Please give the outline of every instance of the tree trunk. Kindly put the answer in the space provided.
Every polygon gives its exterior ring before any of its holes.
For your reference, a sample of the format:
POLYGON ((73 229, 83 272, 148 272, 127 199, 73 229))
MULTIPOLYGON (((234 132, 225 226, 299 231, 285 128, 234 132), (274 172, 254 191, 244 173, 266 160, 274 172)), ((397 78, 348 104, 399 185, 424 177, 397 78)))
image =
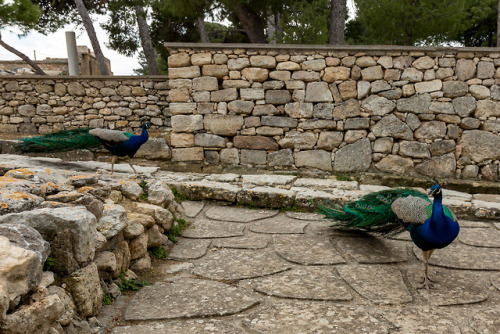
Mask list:
POLYGON ((500 0, 498 1, 497 16, 497 39, 496 46, 499 47, 500 47, 500 0))
POLYGON ((135 6, 134 8, 135 10, 141 44, 144 52, 148 68, 149 75, 159 75, 154 48, 153 48, 150 34, 146 19, 144 9, 140 6, 135 6))
POLYGON ((239 2, 236 2, 234 6, 234 13, 235 15, 241 23, 246 33, 249 38, 251 43, 267 43, 267 41, 264 32, 264 28, 265 24, 264 20, 247 5, 239 2))
POLYGON ((199 33, 201 40, 202 43, 210 43, 210 41, 206 28, 204 20, 202 17, 201 17, 196 20, 195 24, 199 33))
POLYGON ((33 68, 37 75, 46 75, 46 73, 27 56, 21 52, 11 46, 7 44, 2 40, 1 33, 0 34, 0 46, 4 47, 5 49, 21 58, 21 59, 33 68))
POLYGON ((98 63, 99 68, 101 75, 110 75, 104 56, 102 52, 91 20, 87 10, 82 0, 73 0, 76 6, 79 14, 82 19, 83 23, 88 35, 98 63))
POLYGON ((344 43, 345 18, 346 16, 346 0, 331 0, 330 17, 329 44, 338 45, 343 45, 344 43))

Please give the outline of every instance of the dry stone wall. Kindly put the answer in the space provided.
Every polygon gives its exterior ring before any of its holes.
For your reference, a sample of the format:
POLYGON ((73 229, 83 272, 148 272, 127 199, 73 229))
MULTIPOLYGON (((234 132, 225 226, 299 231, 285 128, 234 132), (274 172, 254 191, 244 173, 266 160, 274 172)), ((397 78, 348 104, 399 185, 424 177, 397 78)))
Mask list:
POLYGON ((172 124, 171 146, 174 161, 201 160, 214 164, 247 165, 274 168, 312 168, 330 172, 357 172, 370 171, 438 177, 479 178, 497 181, 500 155, 500 52, 495 49, 417 48, 367 47, 331 48, 308 46, 245 46, 166 44, 171 54, 169 58, 170 91, 169 95, 172 124))
POLYGON ((168 152, 160 157, 170 166, 182 166, 193 163, 202 166, 234 166, 276 169, 311 169, 327 172, 378 172, 407 175, 492 180, 499 180, 500 138, 500 52, 495 48, 340 47, 204 44, 166 43, 169 52, 169 77, 121 78, 85 78, 55 77, 48 79, 38 77, 2 78, 0 89, 0 133, 44 133, 64 128, 86 126, 115 128, 137 132, 142 116, 150 116, 154 131, 159 131, 169 145, 168 152))

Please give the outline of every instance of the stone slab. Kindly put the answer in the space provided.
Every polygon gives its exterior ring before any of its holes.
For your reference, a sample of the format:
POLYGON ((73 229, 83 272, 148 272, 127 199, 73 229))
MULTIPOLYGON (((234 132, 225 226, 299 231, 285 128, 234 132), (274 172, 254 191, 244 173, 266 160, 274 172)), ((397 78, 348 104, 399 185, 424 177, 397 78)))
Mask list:
POLYGON ((175 187, 180 194, 192 200, 214 200, 232 202, 236 201, 237 194, 240 190, 240 188, 236 186, 222 182, 218 182, 202 180, 203 181, 188 181, 176 183, 169 183, 169 186, 175 187))
POLYGON ((277 210, 252 209, 237 207, 227 207, 215 206, 208 209, 205 214, 207 217, 216 220, 220 220, 245 223, 265 218, 272 217, 278 214, 277 210))
POLYGON ((318 221, 325 220, 326 219, 324 215, 323 214, 306 212, 298 212, 289 211, 285 212, 286 216, 291 217, 289 218, 300 220, 314 221, 318 221))
POLYGON ((261 249, 267 247, 270 237, 266 235, 259 234, 253 233, 247 233, 247 235, 240 237, 236 237, 219 239, 215 239, 211 242, 213 247, 224 248, 230 248, 253 249, 261 249))
POLYGON ((197 216, 205 206, 205 202, 199 201, 184 201, 182 202, 182 206, 184 209, 184 214, 188 217, 192 218, 197 216))
POLYGON ((298 177, 287 175, 242 175, 242 182, 243 184, 247 183, 256 185, 271 186, 276 186, 289 184, 294 181, 298 177))
POLYGON ((297 234, 299 235, 275 235, 273 238, 275 250, 280 256, 291 262, 306 265, 328 265, 345 263, 344 259, 332 245, 329 238, 326 237, 305 235, 297 234))
MULTIPOLYGON (((500 252, 495 248, 483 248, 466 245, 458 242, 454 242, 446 248, 435 251, 429 261, 430 264, 442 267, 456 269, 481 270, 500 270, 500 252)), ((414 252, 421 261, 422 259, 422 254, 421 250, 414 246, 414 252)))
POLYGON ((349 292, 344 283, 334 275, 333 269, 330 267, 318 266, 320 267, 305 267, 295 268, 278 274, 265 277, 257 280, 253 285, 254 290, 267 295, 285 298, 313 300, 346 301, 352 300, 353 296, 349 292))
POLYGON ((178 281, 157 283, 151 286, 144 287, 131 299, 125 312, 124 320, 148 320, 171 319, 217 316, 236 314, 253 306, 259 302, 256 298, 236 288, 226 284, 209 280, 195 279, 185 279, 178 281), (162 299, 157 297, 162 295, 162 299))
POLYGON ((123 326, 114 328, 111 334, 177 334, 194 333, 207 334, 211 333, 224 334, 238 334, 243 333, 241 330, 224 321, 208 319, 195 319, 197 320, 175 321, 170 321, 167 323, 159 323, 129 326, 123 326))
MULTIPOLYGON (((469 304, 482 302, 488 298, 488 293, 485 285, 489 285, 489 281, 477 272, 452 270, 441 268, 437 269, 429 268, 429 277, 433 282, 433 286, 431 290, 421 289, 417 290, 421 295, 433 305, 438 306, 447 306, 469 304)), ((408 269, 407 274, 408 280, 415 289, 421 285, 423 274, 423 267, 419 266, 408 269)))
POLYGON ((392 323, 398 331, 394 333, 409 334, 418 334, 422 333, 431 334, 463 334, 460 329, 455 316, 450 314, 450 313, 446 308, 445 310, 424 306, 422 307, 392 308, 388 311, 384 312, 382 316, 392 323))
POLYGON ((493 273, 495 274, 491 274, 490 279, 491 282, 496 289, 500 291, 500 273, 493 273))
POLYGON ((500 230, 495 229, 491 228, 469 228, 465 229, 461 229, 459 236, 459 241, 467 245, 481 247, 485 247, 500 248, 500 230))
POLYGON ((195 239, 180 238, 177 243, 171 250, 168 257, 169 259, 178 260, 182 260, 197 259, 205 255, 209 246, 211 241, 207 239, 203 240, 195 239))
POLYGON ((289 302, 283 301, 251 313, 243 319, 242 323, 245 327, 254 332, 263 334, 290 333, 335 333, 364 334, 368 333, 373 334, 384 334, 389 333, 388 328, 381 322, 373 317, 363 307, 337 305, 321 302, 308 302, 304 301, 296 302, 289 302))
POLYGON ((406 244, 400 241, 390 240, 373 237, 367 238, 341 238, 338 245, 359 263, 369 263, 373 264, 378 263, 394 263, 407 261, 408 257, 407 255, 406 244))
POLYGON ((290 268, 288 264, 274 253, 265 250, 231 249, 223 248, 215 250, 207 255, 202 259, 195 262, 195 267, 191 270, 194 274, 213 279, 226 280, 238 280, 259 277, 281 272, 290 268))
POLYGON ((462 229, 462 227, 471 228, 487 228, 491 226, 489 223, 478 221, 460 220, 459 219, 459 224, 462 229))
POLYGON ((309 223, 305 221, 294 220, 284 215, 278 215, 280 216, 265 219, 257 221, 251 223, 249 227, 252 232, 270 234, 300 234, 304 233, 304 229, 309 223))
POLYGON ((482 334, 489 334, 498 333, 498 329, 500 328, 500 311, 497 306, 496 308, 485 309, 481 309, 474 313, 469 319, 469 324, 477 333, 482 334))
POLYGON ((183 233, 183 237, 188 238, 195 238, 199 239, 208 238, 221 238, 241 236, 243 235, 243 231, 245 227, 243 224, 230 222, 221 221, 217 221, 202 219, 200 219, 193 222, 183 233))
POLYGON ((404 282, 403 277, 399 269, 393 266, 381 265, 350 265, 348 266, 339 266, 337 269, 344 280, 355 290, 361 295, 376 304, 400 304, 412 302, 412 297, 407 288, 404 282))

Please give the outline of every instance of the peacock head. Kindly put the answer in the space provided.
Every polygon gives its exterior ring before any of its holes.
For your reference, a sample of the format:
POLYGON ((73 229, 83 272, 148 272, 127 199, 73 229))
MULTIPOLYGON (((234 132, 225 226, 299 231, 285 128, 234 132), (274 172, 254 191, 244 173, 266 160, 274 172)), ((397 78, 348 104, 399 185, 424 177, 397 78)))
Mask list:
POLYGON ((141 127, 148 129, 152 128, 151 127, 151 125, 149 121, 149 118, 145 117, 144 116, 141 120, 141 127))
POLYGON ((430 190, 428 194, 433 196, 434 197, 438 197, 442 196, 442 189, 440 185, 438 184, 434 184, 430 189, 430 190))

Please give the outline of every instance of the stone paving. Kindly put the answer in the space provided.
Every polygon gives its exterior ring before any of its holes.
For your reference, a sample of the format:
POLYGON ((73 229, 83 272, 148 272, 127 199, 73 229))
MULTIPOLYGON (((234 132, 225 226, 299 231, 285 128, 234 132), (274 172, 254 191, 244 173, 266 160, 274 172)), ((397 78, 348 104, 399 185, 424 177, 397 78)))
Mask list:
POLYGON ((373 333, 485 334, 498 333, 500 325, 500 227, 497 221, 480 221, 462 220, 460 237, 448 248, 436 251, 431 258, 430 276, 438 281, 430 291, 417 289, 423 273, 420 251, 414 247, 406 232, 389 238, 366 234, 340 231, 331 226, 332 222, 315 213, 290 212, 219 205, 197 201, 183 201, 185 213, 193 223, 170 252, 163 280, 140 290, 125 307, 122 323, 112 330, 112 334, 211 333, 373 333))

